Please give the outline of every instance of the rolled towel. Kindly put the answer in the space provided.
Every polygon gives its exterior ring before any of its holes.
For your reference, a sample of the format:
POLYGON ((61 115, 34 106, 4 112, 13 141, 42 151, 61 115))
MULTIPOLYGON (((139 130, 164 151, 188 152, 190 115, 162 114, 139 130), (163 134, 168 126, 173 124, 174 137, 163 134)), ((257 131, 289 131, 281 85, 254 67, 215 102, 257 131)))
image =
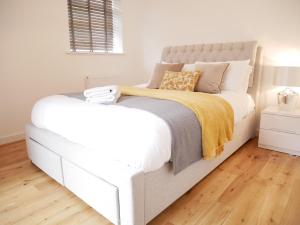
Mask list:
POLYGON ((118 99, 118 98, 114 96, 109 96, 111 97, 101 98, 86 98, 86 102, 91 103, 107 104, 112 103, 116 103, 118 99))
POLYGON ((120 96, 120 92, 121 93, 119 89, 118 89, 116 93, 112 94, 113 93, 105 94, 99 95, 101 94, 95 95, 91 97, 86 98, 86 102, 93 103, 102 103, 107 104, 112 103, 116 103, 120 96))
POLYGON ((120 92, 119 87, 115 85, 109 85, 111 86, 106 86, 93 88, 87 89, 83 92, 84 96, 87 98, 95 96, 98 96, 110 94, 118 94, 116 93, 120 92))
POLYGON ((102 94, 95 94, 91 96, 85 98, 110 98, 112 96, 118 96, 119 94, 119 92, 113 94, 112 93, 102 94))

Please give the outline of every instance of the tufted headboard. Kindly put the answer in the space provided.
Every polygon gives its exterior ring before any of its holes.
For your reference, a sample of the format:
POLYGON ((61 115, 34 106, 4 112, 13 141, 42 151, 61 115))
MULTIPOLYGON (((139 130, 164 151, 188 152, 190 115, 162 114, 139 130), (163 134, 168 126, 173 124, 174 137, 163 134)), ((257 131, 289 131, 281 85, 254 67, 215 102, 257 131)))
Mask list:
POLYGON ((168 63, 194 63, 197 61, 217 62, 222 61, 245 60, 250 59, 250 65, 254 67, 253 72, 250 76, 248 92, 252 97, 256 103, 256 107, 257 115, 259 112, 259 90, 260 82, 261 60, 261 48, 258 46, 256 41, 250 41, 246 42, 219 43, 201 44, 189 45, 175 46, 165 47, 162 52, 161 61, 168 63))
MULTIPOLYGON (((169 63, 195 63, 196 61, 213 62, 224 61, 241 60, 245 60, 250 59, 250 65, 254 66, 256 55, 257 45, 257 41, 252 41, 248 42, 242 42, 226 43, 204 44, 189 45, 177 46, 165 47, 162 54, 161 61, 169 63)), ((253 76, 250 77, 249 87, 251 87, 253 82, 253 76)))
POLYGON ((219 61, 240 60, 244 60, 249 59, 251 60, 250 64, 253 64, 255 59, 255 54, 257 45, 257 41, 251 41, 249 42, 242 42, 226 43, 204 44, 188 45, 178 46, 164 47, 162 55, 162 61, 170 63, 193 63, 197 61, 219 61))

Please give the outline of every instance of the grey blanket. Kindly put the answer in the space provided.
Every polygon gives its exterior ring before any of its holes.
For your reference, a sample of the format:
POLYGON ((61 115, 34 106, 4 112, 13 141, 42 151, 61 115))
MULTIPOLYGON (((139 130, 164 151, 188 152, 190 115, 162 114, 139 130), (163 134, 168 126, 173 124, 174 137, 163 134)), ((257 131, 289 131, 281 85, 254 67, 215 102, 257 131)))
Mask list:
MULTIPOLYGON (((175 175, 193 163, 201 159, 202 153, 201 128, 198 120, 195 115, 192 111, 181 104, 174 101, 157 99, 153 98, 146 97, 130 96, 121 97, 116 105, 120 105, 132 108, 135 108, 147 111, 156 115, 165 121, 168 125, 170 129, 172 137, 171 150, 171 161, 173 165, 173 171, 175 175)), ((78 98, 84 100, 85 98, 80 92, 75 94, 66 94, 67 96, 72 97, 78 98)))

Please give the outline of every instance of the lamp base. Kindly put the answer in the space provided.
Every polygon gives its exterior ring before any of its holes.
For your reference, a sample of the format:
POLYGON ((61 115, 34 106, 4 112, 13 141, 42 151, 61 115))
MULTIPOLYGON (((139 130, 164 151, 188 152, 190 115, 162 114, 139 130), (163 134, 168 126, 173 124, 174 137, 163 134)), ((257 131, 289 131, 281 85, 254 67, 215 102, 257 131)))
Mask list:
POLYGON ((292 111, 296 109, 296 106, 294 106, 290 104, 279 104, 278 107, 280 111, 292 111))
POLYGON ((289 88, 286 88, 286 89, 278 93, 277 96, 278 101, 279 109, 285 111, 290 111, 294 110, 297 106, 299 96, 296 92, 289 88))

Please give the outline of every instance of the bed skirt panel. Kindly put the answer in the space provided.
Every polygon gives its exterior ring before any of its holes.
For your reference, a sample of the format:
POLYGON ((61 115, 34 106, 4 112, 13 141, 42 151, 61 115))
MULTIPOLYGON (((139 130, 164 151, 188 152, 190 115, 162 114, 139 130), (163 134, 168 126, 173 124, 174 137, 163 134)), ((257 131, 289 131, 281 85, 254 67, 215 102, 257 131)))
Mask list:
POLYGON ((37 128, 29 123, 26 128, 28 150, 29 156, 33 162, 44 171, 69 189, 86 202, 97 211, 115 224, 122 225, 144 225, 160 213, 177 199, 194 186, 246 142, 251 138, 255 136, 255 113, 253 112, 241 121, 235 126, 234 137, 232 141, 225 145, 224 153, 215 160, 201 160, 193 164, 176 175, 174 175, 170 164, 166 163, 162 168, 148 173, 144 173, 117 163, 101 161, 101 163, 96 161, 93 155, 89 154, 89 150, 77 144, 71 142, 49 131, 37 128), (78 180, 74 178, 77 173, 81 174, 82 180, 78 180), (89 183, 89 187, 85 188, 85 183, 89 183), (94 198, 98 195, 103 197, 94 198), (48 162, 44 163, 47 158, 48 162))

